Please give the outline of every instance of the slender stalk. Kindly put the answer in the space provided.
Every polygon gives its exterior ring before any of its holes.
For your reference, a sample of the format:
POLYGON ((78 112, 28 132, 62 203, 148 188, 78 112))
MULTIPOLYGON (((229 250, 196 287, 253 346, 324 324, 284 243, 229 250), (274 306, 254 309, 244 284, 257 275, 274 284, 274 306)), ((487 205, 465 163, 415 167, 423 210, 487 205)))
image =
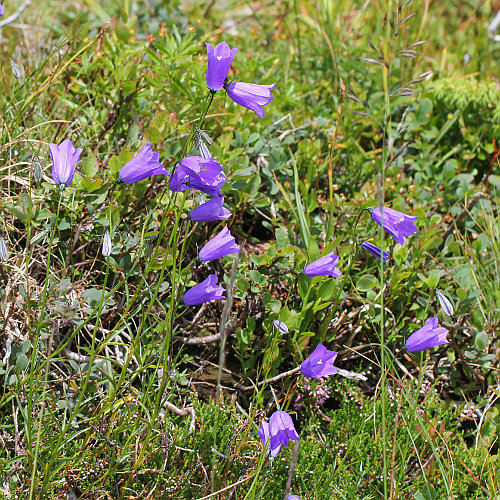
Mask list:
MULTIPOLYGON (((31 437, 33 405, 35 401, 34 395, 34 373, 35 369, 41 330, 44 318, 43 312, 45 307, 50 276, 50 266, 53 242, 57 228, 63 191, 61 189, 59 196, 57 210, 51 234, 48 248, 46 273, 45 280, 40 307, 41 314, 37 326, 31 355, 29 385, 29 393, 32 397, 28 398, 27 406, 28 406, 27 416, 29 432, 27 434, 28 444, 28 448, 32 448, 32 442, 31 437)), ((32 500, 34 492, 36 470, 38 459, 41 437, 41 427, 45 406, 45 397, 46 391, 44 390, 42 394, 42 404, 38 421, 37 438, 33 460, 31 477, 29 499, 32 500)), ((49 367, 50 351, 48 351, 48 356, 45 375, 45 388, 47 383, 49 367)), ((52 345, 52 337, 49 344, 52 345)))

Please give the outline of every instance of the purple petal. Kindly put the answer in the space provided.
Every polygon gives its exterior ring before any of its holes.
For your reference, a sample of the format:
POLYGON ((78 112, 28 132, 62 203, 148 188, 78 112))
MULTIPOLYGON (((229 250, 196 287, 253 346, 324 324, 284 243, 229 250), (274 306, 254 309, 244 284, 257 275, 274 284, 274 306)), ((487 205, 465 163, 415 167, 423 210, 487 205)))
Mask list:
POLYGON ((204 245, 199 254, 200 259, 204 261, 209 261, 231 254, 239 253, 239 247, 235 242, 235 238, 230 233, 228 228, 224 227, 221 232, 204 245))
POLYGON ((406 349, 411 352, 417 352, 431 348, 440 345, 447 344, 448 342, 446 338, 448 331, 444 328, 439 326, 437 316, 428 319, 422 328, 413 333, 407 340, 405 344, 406 349))
POLYGON ((216 274, 212 274, 201 283, 188 290, 184 295, 182 301, 187 305, 196 305, 211 301, 224 299, 225 288, 217 285, 218 279, 216 274))
POLYGON ((207 202, 197 207, 191 212, 190 216, 191 220, 198 222, 207 222, 219 220, 227 220, 231 215, 230 211, 223 207, 224 201, 224 197, 214 197, 207 202))

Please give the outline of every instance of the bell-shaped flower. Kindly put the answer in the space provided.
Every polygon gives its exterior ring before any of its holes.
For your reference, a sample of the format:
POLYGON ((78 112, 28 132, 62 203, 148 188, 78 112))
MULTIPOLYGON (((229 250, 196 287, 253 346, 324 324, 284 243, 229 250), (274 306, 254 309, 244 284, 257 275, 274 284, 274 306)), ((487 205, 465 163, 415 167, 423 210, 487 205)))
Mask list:
POLYGON ((225 288, 217 285, 218 279, 216 274, 212 274, 202 282, 188 290, 184 295, 182 301, 187 305, 196 305, 211 301, 224 299, 225 288))
POLYGON ((301 366, 301 372, 305 377, 314 378, 325 377, 337 373, 336 369, 333 365, 338 353, 334 351, 329 351, 323 344, 319 344, 310 356, 304 360, 301 366))
POLYGON ((269 422, 262 420, 260 429, 258 433, 261 439, 264 449, 266 449, 266 454, 267 456, 271 455, 271 457, 275 457, 279 452, 281 448, 281 442, 273 449, 270 448, 269 422))
POLYGON ((296 431, 291 417, 285 411, 276 411, 270 416, 269 425, 270 446, 271 452, 277 448, 282 446, 286 446, 290 440, 298 440, 299 437, 296 431))
POLYGON ((297 495, 291 494, 292 495, 288 495, 286 500, 300 500, 300 499, 297 495))
POLYGON ((230 233, 229 228, 224 227, 221 232, 205 244, 199 253, 200 260, 209 261, 231 254, 235 254, 239 252, 239 247, 235 242, 235 238, 230 233))
POLYGON ((160 152, 152 152, 152 148, 149 139, 141 150, 137 153, 135 157, 128 161, 120 170, 119 177, 122 182, 126 184, 134 183, 149 177, 156 175, 164 174, 168 175, 167 170, 159 162, 160 152))
POLYGON ((454 313, 454 309, 452 304, 450 300, 439 290, 436 290, 436 294, 439 301, 441 307, 445 314, 451 317, 452 317, 454 313))
POLYGON ((4 10, 0 2, 0 16, 4 16, 4 10))
POLYGON ((191 220, 197 222, 207 222, 221 220, 225 220, 229 219, 231 215, 230 211, 223 207, 224 201, 224 197, 220 196, 217 196, 200 205, 193 210, 190 215, 191 220))
POLYGON ((439 326, 437 316, 434 317, 427 320, 423 327, 412 334, 407 340, 405 344, 406 349, 411 352, 416 352, 428 349, 439 345, 448 344, 447 336, 448 330, 439 326))
POLYGON ((390 258, 390 254, 387 252, 382 250, 377 246, 367 241, 364 241, 361 245, 363 248, 375 257, 380 260, 383 258, 384 263, 390 258))
POLYGON ((314 261, 308 265, 304 269, 304 274, 311 277, 323 275, 329 275, 333 277, 339 277, 343 275, 336 266, 340 258, 332 251, 326 255, 314 261))
POLYGON ((56 184, 57 184, 63 187, 69 185, 73 178, 74 174, 82 149, 73 147, 72 141, 67 139, 59 145, 53 143, 49 143, 50 154, 53 163, 52 168, 52 176, 56 184))
POLYGON ((239 82, 232 82, 225 87, 228 95, 234 102, 255 112, 260 118, 264 118, 264 111, 263 106, 269 104, 273 98, 271 91, 275 86, 277 84, 265 85, 260 85, 251 83, 239 82))
POLYGON ((278 320, 274 320, 273 323, 274 327, 281 333, 284 334, 288 334, 289 332, 288 328, 285 323, 282 322, 278 320))
POLYGON ((382 212, 381 207, 377 206, 371 212, 371 216, 375 222, 382 226, 384 230, 392 236, 396 242, 403 246, 405 245, 408 236, 410 236, 418 232, 417 226, 412 222, 418 218, 415 216, 409 216, 388 207, 384 207, 382 212), (383 225, 382 222, 382 214, 383 216, 383 225))
POLYGON ((169 186, 172 191, 183 191, 189 189, 196 189, 212 196, 221 196, 221 187, 225 184, 226 178, 220 164, 212 158, 206 159, 200 156, 189 156, 182 159, 179 165, 175 169, 172 175, 169 186))
POLYGON ((216 91, 221 90, 223 87, 231 65, 238 48, 230 49, 226 42, 224 41, 213 47, 210 43, 206 42, 208 61, 208 65, 206 75, 206 82, 209 89, 216 91))

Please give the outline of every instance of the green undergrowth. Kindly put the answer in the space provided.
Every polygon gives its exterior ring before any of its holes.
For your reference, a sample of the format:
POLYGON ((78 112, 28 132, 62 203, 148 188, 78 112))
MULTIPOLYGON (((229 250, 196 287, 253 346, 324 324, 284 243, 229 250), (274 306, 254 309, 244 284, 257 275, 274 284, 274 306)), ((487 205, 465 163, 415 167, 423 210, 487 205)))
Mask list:
MULTIPOLYGON (((255 467, 263 459, 255 422, 248 418, 248 411, 228 400, 224 403, 202 402, 191 394, 196 415, 193 428, 190 416, 177 417, 168 412, 156 425, 154 438, 145 450, 141 449, 141 434, 132 438, 127 432, 127 418, 144 418, 140 411, 132 415, 124 408, 97 421, 87 420, 87 431, 80 423, 81 434, 60 449, 61 461, 57 471, 52 471, 51 489, 46 490, 45 498, 59 498, 69 487, 83 498, 99 498, 123 488, 127 484, 127 494, 142 497, 156 490, 159 498, 193 499, 221 490, 232 484, 237 499, 253 493, 255 498, 278 499, 285 487, 292 450, 291 445, 271 461, 265 458, 258 483, 251 488, 255 467), (143 462, 131 471, 134 459, 140 451, 145 451, 143 462)), ((398 485, 393 494, 399 498, 444 498, 452 492, 458 498, 485 498, 485 490, 492 488, 498 479, 497 455, 488 453, 494 441, 492 432, 481 432, 481 439, 476 444, 470 425, 479 415, 465 412, 466 404, 441 401, 433 394, 417 402, 417 381, 401 388, 402 393, 390 397, 387 418, 390 439, 387 445, 397 467, 391 469, 391 482, 398 485)), ((355 383, 334 379, 328 382, 329 396, 322 405, 311 395, 302 400, 304 409, 298 422, 301 435, 298 459, 292 491, 302 498, 380 498, 382 494, 381 423, 375 421, 379 403, 363 395, 355 383)), ((11 491, 23 498, 29 487, 22 475, 23 463, 17 461, 17 470, 11 477, 11 491)), ((3 449, 0 468, 6 474, 12 465, 12 457, 3 449)), ((43 446, 40 459, 50 452, 49 446, 43 446)), ((42 482, 44 471, 40 470, 36 478, 42 482)))

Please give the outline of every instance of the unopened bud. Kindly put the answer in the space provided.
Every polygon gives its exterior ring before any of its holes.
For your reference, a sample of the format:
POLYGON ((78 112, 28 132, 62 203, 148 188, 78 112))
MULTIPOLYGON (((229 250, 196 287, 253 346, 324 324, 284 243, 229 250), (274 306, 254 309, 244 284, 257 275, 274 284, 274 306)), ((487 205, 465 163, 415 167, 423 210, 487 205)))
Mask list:
POLYGON ((102 253, 104 257, 108 257, 111 254, 112 250, 112 243, 109 230, 106 230, 104 234, 102 246, 102 253))
POLYGON ((8 252, 6 244, 4 238, 0 236, 0 261, 4 262, 8 260, 9 253, 8 252))

